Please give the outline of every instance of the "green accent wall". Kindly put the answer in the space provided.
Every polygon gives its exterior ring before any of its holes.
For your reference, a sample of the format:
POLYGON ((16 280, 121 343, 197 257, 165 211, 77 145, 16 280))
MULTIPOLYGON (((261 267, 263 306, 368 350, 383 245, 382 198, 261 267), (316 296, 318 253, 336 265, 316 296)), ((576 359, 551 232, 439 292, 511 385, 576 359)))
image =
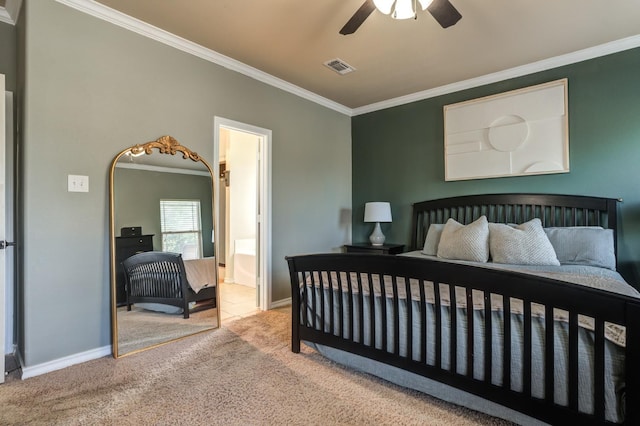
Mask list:
POLYGON ((373 225, 363 223, 364 205, 366 201, 391 201, 393 223, 381 224, 388 242, 410 243, 411 203, 430 199, 469 194, 521 192, 575 194, 620 198, 624 200, 620 205, 619 261, 621 274, 633 285, 640 283, 638 268, 640 255, 640 47, 618 53, 501 82, 445 95, 354 117, 352 121, 353 242, 366 241, 373 225), (444 182, 444 153, 443 106, 568 77, 568 92, 570 173, 448 182, 444 182))

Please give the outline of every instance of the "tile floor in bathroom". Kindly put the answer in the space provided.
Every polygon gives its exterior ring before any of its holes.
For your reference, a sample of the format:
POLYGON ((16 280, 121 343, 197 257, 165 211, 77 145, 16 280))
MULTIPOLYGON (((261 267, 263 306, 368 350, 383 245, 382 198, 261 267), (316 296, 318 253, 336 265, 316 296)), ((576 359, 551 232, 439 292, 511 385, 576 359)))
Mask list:
MULTIPOLYGON (((254 288, 239 284, 222 282, 220 286, 220 297, 221 317, 222 323, 253 315, 260 312, 256 305, 256 292, 254 288)), ((224 277, 224 269, 221 268, 219 277, 224 277)))

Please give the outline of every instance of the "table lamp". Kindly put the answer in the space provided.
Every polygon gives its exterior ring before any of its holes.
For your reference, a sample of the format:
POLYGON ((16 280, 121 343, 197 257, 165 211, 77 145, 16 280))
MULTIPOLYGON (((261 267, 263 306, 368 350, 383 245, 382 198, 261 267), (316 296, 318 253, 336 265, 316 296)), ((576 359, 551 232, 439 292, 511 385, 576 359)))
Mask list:
POLYGON ((375 222, 376 224, 372 233, 369 238, 372 245, 377 246, 384 245, 385 237, 380 228, 380 222, 392 222, 391 210, 389 202, 367 202, 365 205, 364 222, 375 222))

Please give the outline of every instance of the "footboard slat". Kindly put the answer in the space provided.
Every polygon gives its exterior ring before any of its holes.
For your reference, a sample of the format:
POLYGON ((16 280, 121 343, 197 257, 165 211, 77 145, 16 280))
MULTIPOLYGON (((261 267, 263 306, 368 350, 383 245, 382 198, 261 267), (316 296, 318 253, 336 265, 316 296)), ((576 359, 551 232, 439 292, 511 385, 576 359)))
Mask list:
POLYGON ((466 289, 466 301, 467 323, 467 353, 466 357, 467 365, 466 364, 467 377, 474 378, 474 335, 475 331, 474 324, 474 309, 472 289, 468 287, 466 289))
POLYGON ((555 380, 554 373, 554 354, 555 350, 554 335, 554 328, 553 318, 554 312, 553 307, 548 304, 545 307, 545 339, 544 343, 545 347, 545 383, 544 394, 545 400, 549 403, 554 403, 554 384, 555 380))
POLYGON ((485 319, 486 323, 484 335, 484 381, 489 384, 492 383, 492 360, 494 355, 493 348, 493 328, 491 304, 491 293, 483 291, 485 319))
MULTIPOLYGON (((396 356, 400 356, 400 320, 399 307, 398 288, 397 277, 393 275, 392 279, 393 301, 393 316, 392 320, 393 324, 393 352, 396 356)), ((412 299, 408 298, 407 300, 409 301, 412 299)), ((411 307, 407 306, 407 310, 411 307)))
POLYGON ((605 340, 604 336, 605 332, 604 326, 604 322, 597 320, 595 323, 595 328, 594 335, 595 335, 594 346, 594 414, 597 420, 604 423, 605 417, 605 397, 604 393, 605 383, 605 340))
POLYGON ((362 344, 364 344, 364 322, 365 302, 364 293, 363 295, 362 275, 359 273, 356 274, 359 297, 359 339, 358 341, 362 344))
MULTIPOLYGON (((311 310, 308 305, 308 286, 304 285, 306 286, 302 286, 302 298, 299 304, 300 316, 302 320, 302 326, 309 327, 309 322, 307 314, 311 310)), ((308 274, 304 271, 299 272, 300 277, 296 271, 292 271, 291 274, 296 279, 300 279, 301 282, 308 282, 308 274)))
MULTIPOLYGON (((380 291, 381 323, 381 349, 387 352, 388 348, 387 344, 388 322, 388 315, 386 303, 387 298, 385 286, 380 284, 380 291)), ((377 274, 377 278, 379 282, 383 282, 383 277, 381 274, 377 274)))
MULTIPOLYGON (((406 308, 407 312, 406 320, 407 340, 407 358, 414 359, 413 354, 413 340, 414 336, 413 331, 413 322, 414 324, 413 315, 413 296, 411 288, 410 277, 403 277, 405 283, 405 287, 407 306, 406 308)), ((399 340, 399 339, 396 335, 396 339, 399 340)))
POLYGON ((425 285, 427 285, 424 280, 419 280, 419 292, 420 319, 421 342, 420 349, 420 364, 426 364, 427 356, 427 341, 430 337, 427 331, 427 326, 426 328, 427 320, 426 298, 425 291, 425 285))
MULTIPOLYGON (((325 319, 328 313, 329 318, 328 329, 327 331, 332 334, 335 334, 335 328, 334 311, 335 307, 334 300, 334 292, 333 281, 330 277, 332 272, 328 272, 327 277, 327 285, 329 289, 328 294, 328 305, 326 309, 329 312, 325 314, 325 306, 323 302, 322 306, 323 312, 323 316, 325 319)), ((325 294, 322 290, 325 286, 324 278, 325 274, 321 274, 321 279, 320 284, 321 294, 325 294)), ((325 322, 323 319, 323 331, 325 326, 325 322)))
POLYGON ((352 342, 356 341, 355 340, 354 335, 355 330, 354 329, 354 307, 352 279, 351 274, 347 273, 346 275, 348 291, 348 313, 349 333, 349 337, 352 342))
POLYGON ((369 289, 369 310, 370 314, 369 318, 370 340, 369 346, 375 349, 376 345, 376 321, 374 320, 375 316, 375 301, 373 297, 374 293, 373 278, 371 273, 367 273, 367 277, 369 289))
POLYGON ((569 407, 571 410, 578 410, 578 314, 573 311, 569 313, 569 358, 568 370, 569 407))
POLYGON ((524 313, 523 316, 523 343, 522 372, 523 376, 522 380, 523 386, 523 392, 526 397, 531 397, 532 391, 531 385, 532 367, 531 359, 532 355, 532 346, 531 301, 527 300, 523 300, 524 313))
POLYGON ((626 346, 625 369, 626 373, 625 377, 626 387, 626 416, 625 420, 627 424, 632 425, 640 424, 640 363, 637 362, 640 357, 640 340, 636 337, 640 335, 640 305, 632 304, 627 304, 624 309, 624 315, 629 321, 626 325, 626 346))
POLYGON ((442 307, 440 291, 440 284, 437 280, 433 282, 434 300, 435 322, 435 366, 441 369, 443 368, 442 363, 442 316, 441 311, 442 307))
POLYGON ((503 360, 503 381, 505 384, 505 388, 510 390, 512 389, 511 372, 511 365, 512 361, 511 350, 512 345, 511 332, 511 316, 504 313, 511 311, 511 297, 506 293, 503 298, 503 311, 504 342, 503 353, 504 351, 503 360))
MULTIPOLYGON (((339 314, 338 318, 339 336, 344 338, 344 324, 345 320, 344 315, 344 302, 343 297, 344 291, 343 274, 338 271, 338 286, 340 290, 338 294, 339 302, 339 314)), ((351 301, 350 288, 351 287, 347 287, 347 294, 349 297, 349 301, 351 301)))
MULTIPOLYGON (((312 302, 311 315, 312 313, 313 329, 317 329, 316 319, 317 317, 317 312, 316 310, 317 308, 316 297, 317 299, 316 292, 315 275, 313 272, 310 274, 311 284, 312 302)), ((321 306, 324 306, 323 300, 324 296, 322 295, 322 301, 321 306)), ((323 321, 325 317, 321 316, 321 321, 323 321)), ((323 294, 323 292, 320 293, 323 294)))
POLYGON ((449 350, 450 362, 450 371, 455 374, 457 371, 457 332, 458 328, 457 315, 457 308, 456 310, 457 301, 455 291, 455 285, 448 284, 449 292, 450 307, 449 311, 450 317, 449 326, 450 338, 449 336, 450 346, 449 350))

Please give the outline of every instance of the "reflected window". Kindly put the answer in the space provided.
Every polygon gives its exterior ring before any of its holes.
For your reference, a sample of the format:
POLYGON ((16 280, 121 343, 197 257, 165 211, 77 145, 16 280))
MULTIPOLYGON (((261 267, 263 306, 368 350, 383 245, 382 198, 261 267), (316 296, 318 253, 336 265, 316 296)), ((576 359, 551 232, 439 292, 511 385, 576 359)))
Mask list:
POLYGON ((160 200, 161 227, 162 241, 162 251, 181 253, 184 260, 193 259, 197 259, 202 257, 202 230, 200 200, 160 200))

